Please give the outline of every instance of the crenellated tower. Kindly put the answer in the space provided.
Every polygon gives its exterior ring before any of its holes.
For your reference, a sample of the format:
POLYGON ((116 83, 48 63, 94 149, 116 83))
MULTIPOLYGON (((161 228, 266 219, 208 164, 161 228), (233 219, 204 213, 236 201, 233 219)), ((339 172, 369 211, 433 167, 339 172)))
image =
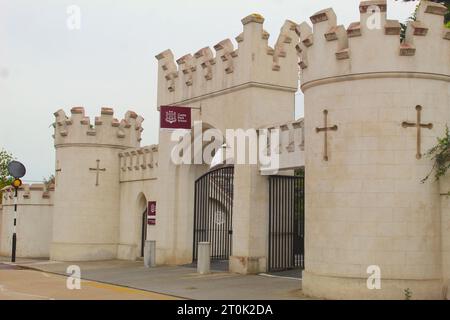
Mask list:
MULTIPOLYGON (((158 65, 158 105, 178 105, 192 108, 192 121, 201 120, 203 124, 203 129, 212 128, 218 129, 225 134, 225 129, 257 129, 275 123, 284 123, 294 120, 295 108, 295 93, 298 89, 298 59, 295 47, 298 42, 298 25, 291 21, 286 21, 281 28, 280 33, 273 46, 269 46, 269 33, 263 28, 264 18, 258 14, 252 14, 242 19, 243 31, 236 36, 237 47, 229 38, 215 44, 212 48, 206 47, 176 59, 170 49, 157 55, 158 65)), ((257 166, 241 165, 235 167, 233 214, 236 218, 233 228, 233 255, 230 260, 230 269, 235 272, 254 273, 265 271, 266 265, 266 240, 264 236, 267 224, 266 203, 268 189, 266 180, 260 174, 257 166), (260 234, 258 238, 249 239, 248 234, 260 234)), ((192 183, 186 181, 193 181, 208 169, 208 166, 177 166, 169 161, 159 161, 159 178, 161 182, 161 192, 168 197, 158 205, 160 210, 165 213, 160 221, 167 225, 167 231, 157 242, 166 244, 158 255, 165 257, 164 261, 171 263, 189 263, 192 259, 192 227, 193 223, 194 191, 192 183), (183 202, 183 206, 176 205, 183 202)), ((158 157, 162 159, 170 159, 174 142, 170 140, 171 132, 160 130, 158 157)))
POLYGON ((50 184, 24 184, 18 189, 17 200, 17 214, 14 213, 15 201, 15 192, 13 186, 8 186, 2 189, 3 203, 2 214, 0 214, 0 254, 8 257, 11 253, 14 218, 16 216, 16 231, 18 235, 17 248, 16 256, 22 258, 48 258, 51 238, 52 226, 52 219, 54 196, 54 186, 50 184))
POLYGON ((224 90, 231 90, 243 85, 259 84, 265 86, 284 87, 288 90, 297 91, 297 72, 293 72, 297 63, 297 58, 295 54, 295 46, 298 42, 297 23, 287 20, 282 27, 278 38, 273 47, 268 45, 269 33, 263 29, 264 18, 258 14, 252 14, 242 19, 243 32, 236 37, 237 49, 229 38, 214 45, 212 49, 208 47, 203 48, 192 54, 187 54, 175 60, 171 50, 167 50, 157 55, 158 63, 158 105, 179 103, 211 94, 216 94, 224 90))
POLYGON ((407 27, 406 38, 400 43, 401 27, 399 21, 387 19, 387 5, 385 0, 362 1, 359 8, 361 21, 352 23, 346 28, 342 25, 338 25, 336 15, 331 8, 320 11, 311 17, 312 27, 304 21, 299 27, 301 35, 297 50, 300 58, 301 80, 303 90, 315 85, 316 80, 323 82, 329 79, 350 75, 354 76, 371 74, 372 79, 377 73, 388 72, 394 75, 396 72, 414 74, 420 73, 440 75, 447 75, 450 71, 447 52, 450 38, 450 29, 443 27, 443 16, 447 10, 445 6, 427 1, 421 1, 417 14, 417 20, 409 22, 407 27))
POLYGON ((301 71, 301 87, 305 95, 306 215, 306 268, 303 281, 303 289, 306 294, 328 298, 367 298, 404 299, 404 289, 410 288, 414 298, 442 298, 447 286, 450 267, 449 260, 448 209, 441 208, 441 191, 437 182, 420 183, 433 167, 432 161, 423 154, 436 144, 436 138, 443 135, 445 127, 450 121, 450 29, 444 29, 443 18, 447 8, 434 2, 421 1, 417 13, 417 21, 408 23, 405 40, 400 40, 401 27, 398 21, 387 20, 387 1, 362 1, 359 7, 360 20, 351 24, 348 28, 338 24, 336 15, 332 9, 322 10, 311 17, 312 27, 306 23, 299 25, 300 39, 297 49, 301 71), (381 275, 381 288, 367 288, 367 278, 371 276, 381 275))
POLYGON ((120 160, 119 153, 128 148, 136 148, 140 146, 143 118, 131 111, 127 112, 124 119, 119 121, 114 116, 113 108, 102 108, 100 116, 95 118, 95 123, 91 123, 82 107, 71 108, 71 115, 67 116, 63 110, 55 111, 54 136, 54 141, 56 152, 56 187, 54 204, 53 235, 50 254, 52 260, 71 261, 113 259, 117 257, 117 246, 119 241, 120 177, 120 160))
POLYGON ((85 115, 84 107, 73 107, 69 118, 62 109, 54 113, 55 121, 54 125, 55 131, 54 139, 56 148, 69 144, 80 144, 89 145, 91 144, 115 146, 119 148, 131 148, 139 146, 141 140, 142 126, 143 118, 132 111, 127 112, 124 119, 120 120, 114 118, 114 112, 112 108, 102 108, 100 117, 95 117, 94 123, 85 115))

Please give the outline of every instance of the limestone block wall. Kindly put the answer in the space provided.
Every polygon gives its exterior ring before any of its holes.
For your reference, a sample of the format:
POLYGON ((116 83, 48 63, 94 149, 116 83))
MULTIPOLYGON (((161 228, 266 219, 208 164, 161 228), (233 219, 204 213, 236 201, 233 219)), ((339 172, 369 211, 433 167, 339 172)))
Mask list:
POLYGON ((300 26, 300 43, 298 47, 301 69, 302 89, 305 94, 306 184, 306 268, 303 281, 303 292, 313 296, 329 298, 367 298, 404 299, 404 290, 410 288, 414 298, 439 299, 443 297, 443 278, 448 269, 440 260, 445 257, 448 228, 441 206, 439 184, 432 181, 421 183, 433 165, 429 158, 417 156, 435 145, 437 135, 441 136, 450 118, 450 43, 447 31, 443 26, 444 7, 433 2, 421 1, 416 22, 409 24, 405 42, 400 43, 398 22, 386 19, 386 1, 365 1, 360 4, 361 19, 347 28, 338 25, 333 9, 322 10, 311 17, 313 28, 305 23, 300 26), (366 285, 368 276, 367 268, 372 265, 381 267, 381 290, 369 290, 366 285), (368 29, 369 5, 377 5, 381 14, 381 28, 368 29), (419 112, 421 123, 425 125, 418 136, 417 128, 408 126, 403 122, 416 123, 419 112), (325 109, 328 129, 327 134, 317 129, 325 127, 325 109))
POLYGON ((443 286, 443 297, 449 300, 450 298, 450 177, 446 176, 440 179, 441 210, 441 242, 442 258, 443 286))
POLYGON ((143 118, 131 111, 127 112, 124 119, 120 121, 114 118, 113 110, 109 108, 102 108, 100 116, 95 118, 95 125, 85 116, 83 107, 74 107, 69 118, 62 109, 55 113, 55 132, 54 137, 56 153, 56 185, 53 222, 53 233, 50 257, 54 260, 71 261, 113 259, 117 257, 117 248, 119 241, 120 215, 120 162, 119 153, 127 149, 139 147, 143 118))
POLYGON ((1 246, 2 232, 2 228, 3 212, 3 205, 0 205, 0 248, 1 246))
POLYGON ((268 157, 272 155, 279 160, 267 164, 260 164, 260 170, 263 175, 269 175, 278 174, 280 171, 292 169, 304 166, 305 162, 304 147, 305 147, 304 132, 304 118, 280 124, 273 124, 267 127, 261 129, 267 129, 267 136, 268 134, 267 142, 265 146, 265 153, 268 157), (272 141, 272 139, 277 139, 272 134, 274 130, 278 130, 280 139, 272 141))
MULTIPOLYGON (((29 185, 25 184, 18 190, 17 207, 17 227, 16 225, 17 243, 16 256, 23 258, 48 258, 51 239, 54 192, 53 187, 47 189, 43 184, 35 184, 29 185)), ((0 224, 0 255, 7 256, 11 255, 14 214, 14 190, 10 187, 5 187, 3 195, 3 212, 0 216, 2 220, 0 224)))
MULTIPOLYGON (((142 213, 146 209, 148 201, 156 201, 159 199, 158 176, 158 145, 153 145, 140 148, 128 149, 119 153, 120 169, 120 225, 118 255, 119 259, 133 260, 141 256, 142 236, 142 213)), ((160 214, 157 202, 157 225, 147 225, 147 240, 156 240, 157 229, 164 214, 160 214)))
MULTIPOLYGON (((242 19, 243 32, 236 37, 237 49, 229 39, 221 41, 214 46, 215 55, 209 47, 198 50, 195 54, 187 54, 176 60, 172 52, 167 50, 157 55, 158 63, 158 105, 179 105, 192 108, 192 122, 202 120, 204 128, 217 128, 224 134, 226 129, 257 129, 267 125, 271 122, 279 123, 294 120, 294 95, 298 88, 297 56, 295 46, 298 41, 297 24, 286 20, 273 47, 268 44, 269 35, 263 28, 264 18, 256 13, 242 19)), ((171 139, 171 132, 161 130, 159 137, 159 183, 162 194, 159 208, 167 217, 167 223, 159 227, 157 231, 164 234, 164 240, 156 246, 167 263, 189 263, 192 258, 192 240, 194 197, 194 181, 208 168, 204 163, 192 166, 186 165, 176 166, 170 160, 171 151, 175 144, 171 139)), ((254 272, 265 268, 266 245, 265 234, 267 223, 266 210, 256 209, 264 206, 263 195, 268 191, 267 182, 260 175, 258 165, 235 168, 235 197, 234 208, 233 253, 236 257, 231 269, 238 272, 254 272), (250 239, 247 234, 256 234, 255 239, 250 239), (249 269, 249 261, 257 267, 249 269), (250 211, 246 203, 253 209, 250 211)))
POLYGON ((158 145, 153 145, 137 148, 127 149, 124 151, 119 153, 120 167, 120 182, 128 181, 143 180, 151 179, 155 178, 155 174, 157 170, 158 166, 158 145))

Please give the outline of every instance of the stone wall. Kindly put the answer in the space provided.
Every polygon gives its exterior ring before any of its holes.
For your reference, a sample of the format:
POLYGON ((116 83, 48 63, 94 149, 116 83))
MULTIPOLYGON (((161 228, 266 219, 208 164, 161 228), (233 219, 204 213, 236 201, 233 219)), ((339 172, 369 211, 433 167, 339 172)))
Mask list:
MULTIPOLYGON (((52 221, 54 194, 53 188, 47 190, 43 184, 34 184, 30 185, 24 185, 18 190, 17 207, 17 247, 16 256, 22 258, 48 258, 51 239, 52 221)), ((11 256, 11 249, 14 215, 14 190, 10 187, 5 187, 3 195, 3 211, 0 215, 2 221, 0 223, 0 255, 11 256)))
POLYGON ((442 26, 445 8, 435 3, 422 1, 417 14, 417 21, 409 24, 405 41, 401 44, 399 22, 386 19, 386 1, 365 1, 360 4, 361 20, 346 29, 336 24, 336 16, 332 9, 323 10, 312 16, 313 29, 303 23, 300 28, 301 38, 299 46, 302 86, 305 98, 306 180, 306 268, 303 281, 303 289, 306 294, 333 299, 358 298, 404 299, 404 289, 410 288, 414 298, 442 298, 442 279, 443 275, 441 241, 445 239, 448 227, 442 228, 439 187, 435 181, 421 182, 433 166, 429 158, 419 156, 434 145, 437 137, 442 135, 450 117, 450 43, 447 30, 442 26), (366 285, 367 268, 372 265, 380 266, 382 284, 381 290, 369 290, 366 285), (370 5, 377 5, 381 14, 381 28, 369 29, 366 22, 371 14, 368 9, 370 5), (417 128, 407 126, 403 122, 416 123, 419 112, 423 124, 433 124, 420 129, 420 150, 418 150, 417 128), (338 126, 327 132, 327 142, 324 132, 317 129, 324 127, 325 109, 329 127, 338 126), (327 143, 327 153, 325 158, 325 143, 327 143))
POLYGON ((441 208, 441 239, 442 261, 443 285, 443 297, 449 300, 450 298, 450 176, 445 176, 440 179, 441 208))
POLYGON ((260 129, 268 130, 266 134, 268 135, 267 142, 265 146, 265 153, 268 157, 272 156, 277 161, 271 161, 270 164, 261 164, 260 167, 261 174, 266 175, 274 175, 278 174, 282 171, 304 167, 305 161, 305 156, 304 151, 305 147, 304 130, 304 118, 279 124, 271 124, 270 126, 260 129), (279 132, 278 140, 275 140, 277 136, 271 136, 275 129, 279 132))
MULTIPOLYGON (((4 205, 0 204, 0 249, 1 247, 2 237, 3 215, 3 206, 4 205)), ((1 193, 0 196, 2 196, 1 193)))
MULTIPOLYGON (((120 227, 118 253, 118 259, 133 260, 141 256, 142 236, 142 215, 147 206, 148 201, 155 201, 159 199, 158 176, 158 145, 153 145, 140 148, 128 149, 119 153, 120 165, 120 227)), ((161 219, 164 219, 164 214, 157 214, 157 225, 147 225, 147 240, 156 240, 157 236, 157 230, 161 219)))

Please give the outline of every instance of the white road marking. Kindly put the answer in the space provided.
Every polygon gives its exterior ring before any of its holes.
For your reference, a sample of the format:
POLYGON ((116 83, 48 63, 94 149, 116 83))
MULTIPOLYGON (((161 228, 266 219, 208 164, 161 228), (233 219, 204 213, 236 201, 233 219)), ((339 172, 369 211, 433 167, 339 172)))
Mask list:
POLYGON ((257 274, 260 276, 275 278, 279 278, 293 280, 302 281, 302 279, 301 278, 297 278, 284 276, 280 276, 263 273, 257 274))

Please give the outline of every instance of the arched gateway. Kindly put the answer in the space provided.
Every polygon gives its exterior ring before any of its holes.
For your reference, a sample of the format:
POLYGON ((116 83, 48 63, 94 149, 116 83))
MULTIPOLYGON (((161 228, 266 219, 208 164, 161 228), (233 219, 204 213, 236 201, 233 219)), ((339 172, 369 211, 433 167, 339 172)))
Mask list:
POLYGON ((197 179, 195 183, 194 218, 193 261, 197 260, 198 256, 198 243, 203 242, 211 242, 211 260, 228 260, 232 252, 232 236, 233 196, 233 190, 234 166, 225 166, 211 170, 197 179))
MULTIPOLYGON (((436 138, 444 133, 450 117, 450 62, 450 31, 443 26, 444 5, 422 0, 417 10, 417 20, 408 24, 404 40, 400 43, 401 23, 387 19, 386 0, 361 1, 359 20, 346 29, 338 23, 333 9, 320 10, 310 18, 313 26, 286 21, 273 47, 268 44, 269 34, 263 28, 264 18, 256 13, 242 19, 243 31, 236 37, 237 47, 227 38, 211 48, 206 47, 176 60, 170 49, 158 54, 158 106, 179 106, 191 109, 191 122, 202 121, 223 132, 228 129, 280 129, 280 140, 266 142, 279 162, 276 166, 242 165, 235 163, 233 168, 217 168, 205 174, 206 164, 180 165, 171 160, 176 143, 170 130, 159 130, 158 145, 141 147, 142 118, 130 110, 122 120, 115 119, 112 108, 104 108, 92 124, 81 107, 72 108, 69 116, 62 110, 55 112, 54 133, 57 169, 54 196, 24 190, 19 206, 26 204, 27 213, 53 215, 40 226, 31 224, 33 220, 21 220, 30 238, 39 227, 39 234, 52 234, 43 247, 30 249, 30 255, 49 255, 52 260, 70 261, 122 259, 134 260, 141 255, 144 210, 136 196, 145 192, 146 200, 157 204, 153 224, 148 226, 147 240, 155 241, 156 265, 186 264, 196 258, 196 243, 209 240, 213 245, 212 258, 229 259, 230 272, 249 274, 289 268, 303 263, 301 248, 302 217, 300 209, 306 208, 305 269, 302 275, 302 290, 306 295, 334 299, 373 298, 402 299, 406 288, 411 289, 417 299, 447 299, 450 280, 450 196, 450 178, 419 183, 433 168, 433 161, 420 155, 435 145, 436 138), (300 79, 305 98, 305 121, 294 121, 295 95, 298 89, 298 64, 301 68, 300 79), (382 288, 374 290, 367 287, 368 270, 381 269, 382 288), (305 202, 296 198, 303 193, 296 185, 300 178, 292 178, 293 170, 305 166, 305 202), (380 28, 368 28, 373 4, 379 8, 380 28), (366 50, 375 46, 384 50, 366 50)), ((11 195, 5 192, 2 219, 3 248, 8 217, 13 207, 11 195)))

